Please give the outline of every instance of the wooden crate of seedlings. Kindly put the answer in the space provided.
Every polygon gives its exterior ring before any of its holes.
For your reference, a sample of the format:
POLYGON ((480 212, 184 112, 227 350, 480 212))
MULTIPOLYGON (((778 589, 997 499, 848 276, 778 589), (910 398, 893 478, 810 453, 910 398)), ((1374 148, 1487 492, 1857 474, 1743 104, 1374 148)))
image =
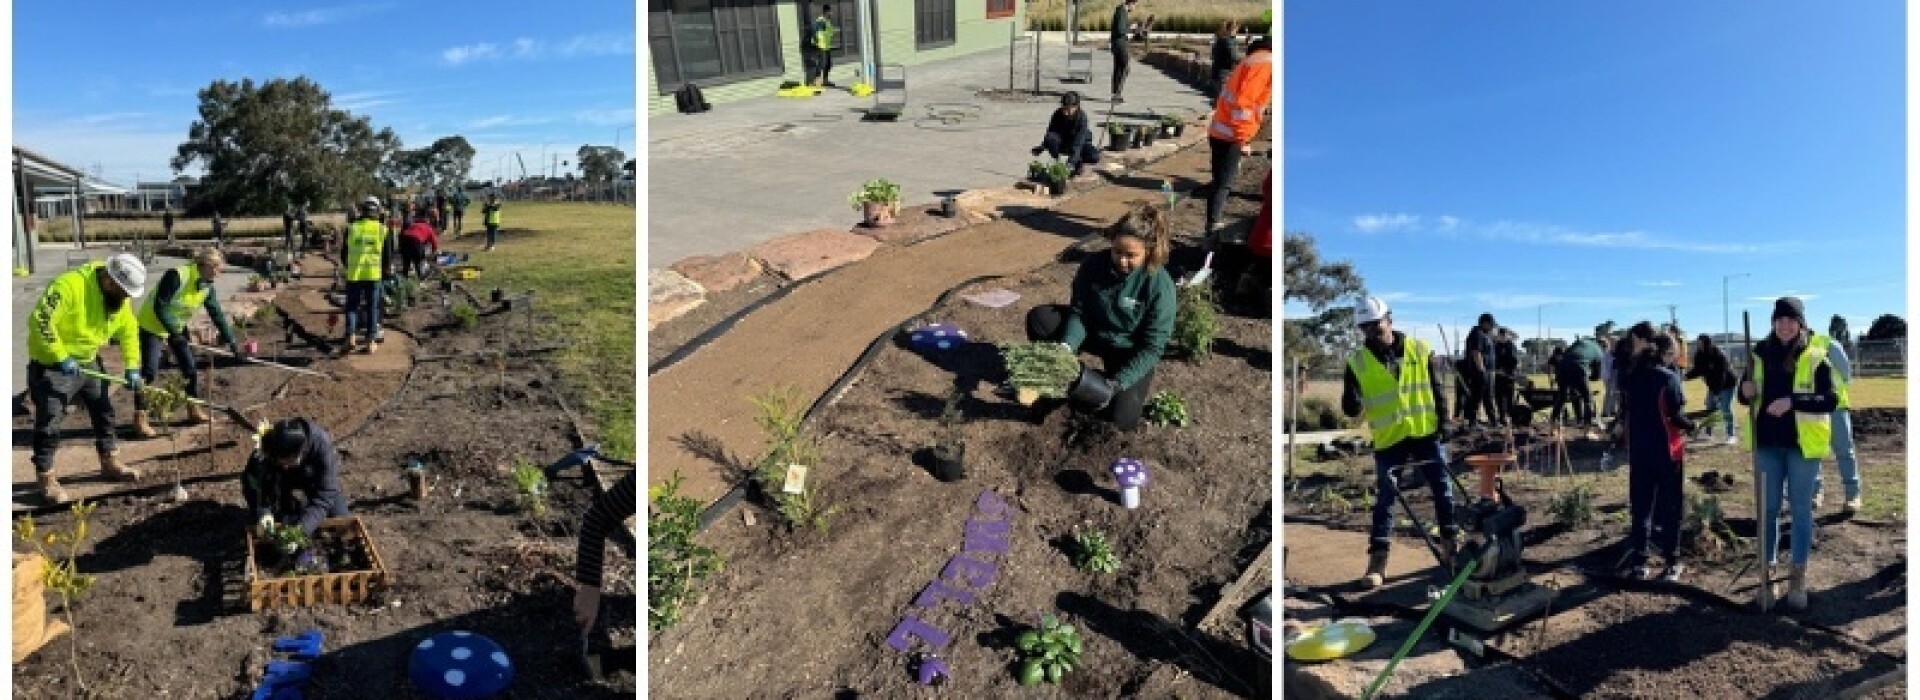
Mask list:
POLYGON ((250 530, 247 534, 247 556, 245 568, 249 606, 252 611, 276 608, 301 607, 323 604, 350 604, 369 600, 374 592, 389 584, 388 570, 363 522, 357 517, 324 519, 308 542, 302 543, 285 539, 299 530, 297 524, 279 528, 274 536, 262 539, 250 530))

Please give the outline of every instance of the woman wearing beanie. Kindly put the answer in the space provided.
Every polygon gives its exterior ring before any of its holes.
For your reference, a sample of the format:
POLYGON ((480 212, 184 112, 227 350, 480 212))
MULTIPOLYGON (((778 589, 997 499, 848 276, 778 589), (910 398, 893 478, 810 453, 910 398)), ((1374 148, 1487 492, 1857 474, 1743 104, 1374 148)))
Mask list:
MULTIPOLYGON (((1739 398, 1744 407, 1742 441, 1753 453, 1757 478, 1763 479, 1761 514, 1779 513, 1783 482, 1792 516, 1791 565, 1786 605, 1793 611, 1807 608, 1805 576, 1813 533, 1813 485, 1821 460, 1830 450, 1832 426, 1829 419, 1838 402, 1827 352, 1827 338, 1810 332, 1806 326, 1803 303, 1794 296, 1777 299, 1772 315, 1772 332, 1752 349, 1753 359, 1739 389, 1739 398)), ((1762 516, 1762 555, 1772 557, 1778 552, 1778 519, 1762 516)))

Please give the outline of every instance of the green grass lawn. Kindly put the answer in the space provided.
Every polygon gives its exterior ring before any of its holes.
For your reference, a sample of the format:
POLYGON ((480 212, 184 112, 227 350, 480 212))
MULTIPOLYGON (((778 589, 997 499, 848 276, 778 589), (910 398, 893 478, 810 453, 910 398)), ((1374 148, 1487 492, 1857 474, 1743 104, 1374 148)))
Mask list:
MULTIPOLYGON (((538 331, 569 346, 558 354, 559 369, 572 393, 569 397, 595 425, 603 451, 628 459, 635 455, 636 405, 635 387, 637 296, 636 212, 632 206, 557 202, 514 202, 503 205, 500 245, 492 252, 472 254, 474 262, 485 267, 485 275, 474 283, 481 288, 501 287, 512 294, 535 290, 535 312, 556 320, 538 331)), ((469 211, 466 236, 449 242, 453 251, 477 251, 484 243, 484 229, 476 224, 478 215, 469 211)))

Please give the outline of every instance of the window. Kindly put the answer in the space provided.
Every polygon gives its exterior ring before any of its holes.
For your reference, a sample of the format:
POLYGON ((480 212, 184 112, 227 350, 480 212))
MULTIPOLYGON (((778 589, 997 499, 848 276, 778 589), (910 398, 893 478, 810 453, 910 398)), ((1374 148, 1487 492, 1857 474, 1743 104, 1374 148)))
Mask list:
POLYGON ((986 0, 986 19, 998 19, 1011 17, 1017 14, 1017 0, 986 0))
POLYGON ((955 0, 916 0, 916 47, 923 50, 951 46, 955 41, 955 0))
POLYGON ((712 85, 759 77, 779 75, 782 71, 777 19, 771 0, 649 0, 648 35, 649 49, 661 93, 670 93, 688 82, 712 85))

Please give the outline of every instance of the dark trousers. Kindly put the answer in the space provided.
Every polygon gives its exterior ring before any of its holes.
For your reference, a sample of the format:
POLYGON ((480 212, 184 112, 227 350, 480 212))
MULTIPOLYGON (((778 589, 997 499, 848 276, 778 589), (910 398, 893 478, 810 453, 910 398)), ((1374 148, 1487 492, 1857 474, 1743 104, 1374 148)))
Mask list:
POLYGON ((1224 82, 1231 73, 1231 68, 1224 69, 1215 69, 1212 71, 1210 87, 1208 95, 1211 98, 1217 98, 1224 85, 1224 82))
POLYGON ((1626 542, 1631 564, 1643 564, 1649 555, 1648 542, 1658 549, 1668 565, 1678 561, 1683 509, 1683 464, 1669 460, 1653 460, 1633 459, 1629 471, 1631 528, 1626 542))
MULTIPOLYGON (((108 452, 116 449, 116 439, 113 432, 114 414, 105 380, 82 375, 66 376, 56 367, 30 362, 27 369, 28 392, 34 408, 34 423, 31 461, 37 474, 45 474, 51 471, 59 442, 59 425, 64 417, 66 409, 77 398, 84 404, 90 417, 97 451, 108 452)), ((104 365, 97 359, 82 366, 104 373, 104 365)))
POLYGON ((173 226, 170 222, 163 225, 165 237, 166 237, 167 245, 171 246, 175 244, 175 239, 173 230, 173 226))
POLYGON ((1453 510, 1452 485, 1447 471, 1445 449, 1436 437, 1410 438, 1387 449, 1375 453, 1376 469, 1376 494, 1369 537, 1369 551, 1384 551, 1389 550, 1394 519, 1394 508, 1399 492, 1399 483, 1393 476, 1393 468, 1405 465, 1417 468, 1432 492, 1435 508, 1436 523, 1444 537, 1452 537, 1457 531, 1453 510))
POLYGON ((1100 155, 1090 139, 1079 148, 1077 153, 1066 153, 1069 149, 1060 134, 1050 131, 1044 137, 1042 147, 1051 157, 1058 158, 1065 153, 1070 167, 1078 174, 1084 164, 1096 164, 1100 162, 1100 155))
POLYGON ((457 236, 463 230, 464 210, 460 209, 454 209, 452 216, 452 228, 457 236))
POLYGON ((426 277, 428 249, 424 243, 410 238, 402 237, 400 241, 400 250, 402 262, 402 276, 411 275, 421 278, 426 277))
POLYGON ((1209 199, 1206 211, 1206 230, 1210 231, 1221 219, 1226 205, 1231 194, 1231 186, 1237 175, 1242 157, 1241 144, 1210 137, 1209 141, 1211 160, 1211 178, 1209 199))
POLYGON ((364 336, 369 340, 377 341, 382 337, 380 329, 382 300, 380 293, 380 281, 349 281, 346 285, 345 313, 346 319, 346 339, 351 340, 357 330, 364 329, 364 336))
POLYGON ((1124 47, 1117 47, 1112 51, 1113 59, 1113 68, 1111 84, 1111 92, 1114 97, 1122 96, 1124 85, 1130 68, 1130 55, 1124 47))
POLYGON ((1588 373, 1585 368, 1573 365, 1562 367, 1556 370, 1556 380, 1558 390, 1555 407, 1552 414, 1552 421, 1561 421, 1563 409, 1578 422, 1589 425, 1594 419, 1594 408, 1588 381, 1588 373))
MULTIPOLYGON (((1116 425, 1121 431, 1131 431, 1139 427, 1154 375, 1154 370, 1150 371, 1132 386, 1122 389, 1115 394, 1107 409, 1116 425)), ((1026 322, 1028 340, 1035 342, 1058 342, 1063 336, 1069 308, 1065 305, 1050 304, 1037 306, 1028 312, 1026 322)), ((1133 351, 1113 348, 1100 343, 1089 341, 1084 349, 1095 354, 1101 359, 1103 372, 1114 373, 1133 357, 1133 351)))
POLYGON ((1464 416, 1468 421, 1477 421, 1483 411, 1489 423, 1499 423, 1499 417, 1493 403, 1490 378, 1485 372, 1468 369, 1462 369, 1461 375, 1466 391, 1466 404, 1464 416))
POLYGON ((1512 376, 1506 373, 1498 373, 1493 380, 1494 404, 1499 413, 1501 425, 1511 425, 1514 418, 1514 411, 1516 384, 1512 376))
MULTIPOLYGON (((152 386, 157 380, 163 353, 172 351, 175 367, 182 373, 187 383, 186 391, 190 397, 201 398, 197 362, 185 332, 172 334, 166 339, 141 329, 139 336, 141 351, 141 370, 143 381, 152 386)), ((145 411, 147 407, 147 398, 145 392, 135 392, 134 401, 135 410, 145 411)))
POLYGON ((486 233, 487 247, 492 248, 496 243, 497 237, 499 229, 498 225, 488 224, 486 227, 486 233))
POLYGON ((806 48, 805 62, 808 68, 807 81, 811 85, 816 79, 823 85, 828 82, 828 77, 831 67, 831 53, 817 48, 806 48))

